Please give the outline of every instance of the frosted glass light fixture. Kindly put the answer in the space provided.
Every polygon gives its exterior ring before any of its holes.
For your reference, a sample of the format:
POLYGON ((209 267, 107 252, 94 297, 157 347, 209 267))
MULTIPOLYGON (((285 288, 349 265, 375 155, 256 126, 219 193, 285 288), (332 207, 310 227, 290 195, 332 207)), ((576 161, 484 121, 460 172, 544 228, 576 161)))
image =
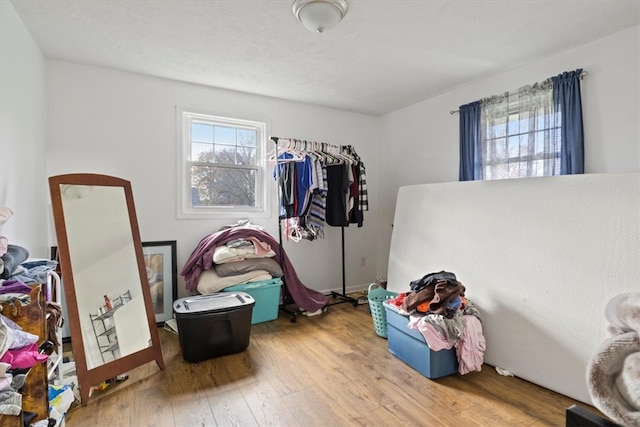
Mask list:
POLYGON ((312 31, 321 33, 334 27, 344 18, 348 10, 348 5, 346 0, 294 0, 292 8, 294 14, 306 28, 312 31))

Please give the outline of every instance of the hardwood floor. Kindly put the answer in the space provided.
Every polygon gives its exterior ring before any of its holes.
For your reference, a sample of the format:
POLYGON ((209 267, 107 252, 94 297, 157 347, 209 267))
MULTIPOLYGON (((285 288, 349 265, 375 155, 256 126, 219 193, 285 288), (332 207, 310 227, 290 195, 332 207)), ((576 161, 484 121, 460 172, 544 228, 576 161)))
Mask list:
POLYGON ((573 404, 598 411, 581 403, 517 378, 501 376, 490 366, 484 365, 482 371, 462 376, 458 374, 435 380, 427 379, 388 352, 386 340, 377 336, 366 305, 355 307, 348 303, 331 306, 325 314, 314 317, 299 316, 296 323, 290 322, 290 316, 282 312, 276 321, 252 325, 250 345, 244 352, 195 363, 186 362, 182 359, 178 337, 164 330, 159 331, 167 369, 161 372, 153 362, 129 372, 128 380, 93 394, 86 406, 73 405, 67 416, 67 426, 315 426, 397 426, 408 425, 431 426, 559 426, 565 425, 565 409, 573 404))

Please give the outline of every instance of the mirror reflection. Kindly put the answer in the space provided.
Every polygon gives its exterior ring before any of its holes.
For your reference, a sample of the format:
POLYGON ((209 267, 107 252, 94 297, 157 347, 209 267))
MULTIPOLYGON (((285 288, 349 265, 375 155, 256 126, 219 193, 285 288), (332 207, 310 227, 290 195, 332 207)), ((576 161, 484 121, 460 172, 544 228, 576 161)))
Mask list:
POLYGON ((104 364, 151 346, 151 339, 137 261, 124 188, 115 186, 96 186, 61 184, 60 191, 76 298, 87 369, 91 370, 104 364))

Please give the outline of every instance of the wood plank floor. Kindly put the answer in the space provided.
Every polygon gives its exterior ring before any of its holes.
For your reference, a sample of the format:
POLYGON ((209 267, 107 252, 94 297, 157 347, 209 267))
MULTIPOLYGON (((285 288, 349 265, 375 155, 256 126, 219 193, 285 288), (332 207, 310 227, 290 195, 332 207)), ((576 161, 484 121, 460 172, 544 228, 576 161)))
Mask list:
POLYGON ((573 404, 598 412, 593 408, 520 379, 498 375, 492 366, 484 365, 482 371, 432 380, 426 378, 389 353, 386 340, 376 336, 367 305, 355 307, 348 303, 331 306, 325 314, 314 317, 299 316, 295 323, 282 311, 277 320, 252 326, 250 345, 244 352, 195 363, 186 362, 182 359, 178 337, 164 330, 160 334, 166 368, 161 372, 153 362, 129 372, 128 380, 93 394, 86 406, 73 405, 67 416, 67 426, 302 426, 397 426, 408 425, 431 426, 559 426, 565 425, 565 409, 573 404))

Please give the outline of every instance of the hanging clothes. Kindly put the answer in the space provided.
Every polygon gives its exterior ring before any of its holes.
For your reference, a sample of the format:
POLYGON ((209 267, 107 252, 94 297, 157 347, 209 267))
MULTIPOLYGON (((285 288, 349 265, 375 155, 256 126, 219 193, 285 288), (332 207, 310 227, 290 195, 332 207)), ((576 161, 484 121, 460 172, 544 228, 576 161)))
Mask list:
POLYGON ((280 199, 280 219, 284 221, 287 238, 297 241, 303 239, 312 240, 323 236, 324 225, 348 227, 352 223, 362 228, 364 220, 363 212, 368 210, 368 197, 364 164, 352 146, 336 146, 328 144, 294 140, 282 140, 286 142, 277 158, 277 171, 274 166, 274 178, 278 179, 280 199))
POLYGON ((333 226, 344 226, 348 225, 347 208, 348 190, 350 186, 349 179, 348 170, 345 165, 337 164, 339 165, 331 165, 327 166, 328 187, 326 205, 326 224, 333 226))
POLYGON ((363 212, 361 208, 362 206, 360 202, 360 184, 359 180, 360 172, 360 164, 352 166, 353 170, 353 174, 355 178, 350 188, 352 199, 353 197, 353 207, 350 211, 349 220, 350 223, 356 223, 359 227, 363 227, 363 212))

